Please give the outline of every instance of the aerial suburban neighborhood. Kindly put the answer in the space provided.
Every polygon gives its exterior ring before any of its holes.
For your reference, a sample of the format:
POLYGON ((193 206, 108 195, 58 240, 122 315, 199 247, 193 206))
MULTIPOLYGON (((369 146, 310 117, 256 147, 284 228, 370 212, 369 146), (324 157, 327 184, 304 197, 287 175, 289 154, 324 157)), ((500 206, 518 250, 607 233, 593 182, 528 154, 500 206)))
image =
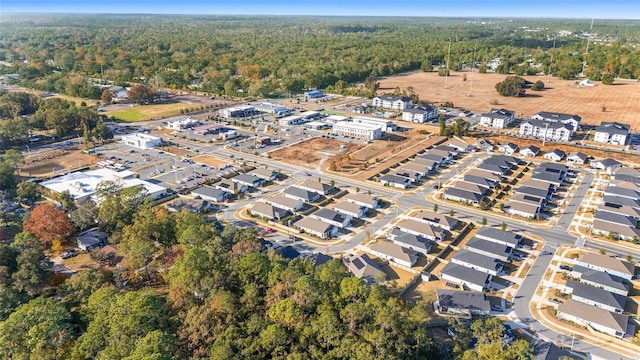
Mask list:
POLYGON ((0 202, 0 357, 8 359, 157 359, 536 359, 640 359, 640 91, 637 53, 629 50, 640 44, 638 21, 532 20, 421 18, 398 20, 297 17, 168 16, 96 18, 14 14, 0 21, 6 31, 0 42, 0 202), (442 40, 455 25, 464 34, 477 33, 484 45, 466 37, 442 40), (515 39, 507 46, 496 41, 497 36, 515 39))

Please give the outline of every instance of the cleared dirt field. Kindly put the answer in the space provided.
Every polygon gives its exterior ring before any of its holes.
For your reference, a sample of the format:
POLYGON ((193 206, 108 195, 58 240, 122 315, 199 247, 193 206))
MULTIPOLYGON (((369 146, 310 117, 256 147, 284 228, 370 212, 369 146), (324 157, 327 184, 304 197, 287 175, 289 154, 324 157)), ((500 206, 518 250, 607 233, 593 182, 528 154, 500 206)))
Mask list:
POLYGON ((313 168, 317 166, 323 157, 327 158, 335 155, 340 149, 342 145, 346 146, 345 152, 352 153, 363 147, 363 144, 349 143, 345 143, 334 139, 320 138, 314 138, 296 144, 289 147, 273 151, 269 153, 272 159, 281 160, 289 163, 313 168))
POLYGON ((218 167, 229 163, 229 161, 218 158, 208 155, 200 155, 202 156, 193 157, 192 160, 198 163, 202 163, 211 166, 218 167))
POLYGON ((549 76, 523 76, 530 81, 542 80, 545 84, 546 89, 538 92, 527 90, 527 96, 520 98, 510 98, 499 96, 495 89, 495 84, 503 80, 507 76, 502 74, 483 74, 475 72, 454 72, 447 78, 441 77, 434 73, 415 72, 409 74, 389 77, 381 80, 379 93, 390 93, 398 86, 402 89, 412 86, 423 101, 438 104, 450 101, 456 106, 476 111, 487 111, 493 108, 500 107, 516 111, 518 116, 528 117, 540 111, 549 111, 581 115, 584 124, 598 124, 602 121, 616 121, 631 124, 633 130, 640 128, 640 82, 617 80, 610 86, 599 84, 592 87, 577 87, 577 80, 563 80, 549 76), (497 100, 499 105, 492 104, 491 100, 497 100), (463 81, 464 74, 468 80, 463 81), (601 111, 606 106, 606 112, 601 111))
POLYGON ((54 167, 56 173, 72 170, 95 164, 99 159, 93 155, 88 155, 79 150, 73 151, 56 151, 58 150, 44 153, 33 154, 25 159, 26 164, 20 169, 21 174, 33 177, 48 177, 52 175, 54 167))

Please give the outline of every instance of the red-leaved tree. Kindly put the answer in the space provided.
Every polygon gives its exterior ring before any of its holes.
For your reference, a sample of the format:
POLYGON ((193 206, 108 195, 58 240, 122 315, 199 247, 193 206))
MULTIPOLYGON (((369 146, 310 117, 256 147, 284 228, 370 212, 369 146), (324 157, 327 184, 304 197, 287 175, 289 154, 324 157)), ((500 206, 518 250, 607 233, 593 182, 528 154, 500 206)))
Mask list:
POLYGON ((65 238, 72 234, 75 230, 75 229, 70 220, 66 215, 64 211, 52 205, 44 203, 36 206, 31 213, 29 218, 24 225, 24 230, 28 231, 39 238, 45 248, 49 248, 51 245, 53 240, 57 238, 65 238))

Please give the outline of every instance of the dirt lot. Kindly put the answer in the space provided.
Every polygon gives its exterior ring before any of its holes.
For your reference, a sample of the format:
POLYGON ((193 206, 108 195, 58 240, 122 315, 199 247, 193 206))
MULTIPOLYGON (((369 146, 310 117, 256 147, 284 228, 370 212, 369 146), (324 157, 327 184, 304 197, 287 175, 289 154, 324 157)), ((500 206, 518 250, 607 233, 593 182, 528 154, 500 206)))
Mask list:
POLYGON ((26 164, 21 169, 21 174, 33 177, 46 177, 51 176, 54 168, 57 173, 72 170, 95 164, 98 160, 97 156, 84 154, 81 150, 69 151, 56 150, 43 153, 32 154, 25 159, 26 164))
POLYGON ((352 153, 363 147, 363 144, 353 143, 345 143, 334 139, 318 138, 314 138, 299 143, 286 148, 276 150, 269 153, 272 159, 284 161, 292 164, 304 166, 310 168, 316 168, 323 157, 328 158, 335 155, 340 149, 341 145, 346 145, 346 153, 352 153))
POLYGON ((485 111, 498 107, 515 110, 518 116, 528 117, 540 111, 560 112, 581 115, 584 124, 598 124, 602 121, 616 121, 631 124, 634 131, 640 128, 640 119, 637 115, 640 111, 640 82, 616 80, 612 86, 598 84, 592 87, 577 87, 577 80, 562 80, 549 76, 524 76, 528 80, 534 82, 542 79, 547 89, 537 92, 528 90, 524 98, 509 98, 498 95, 494 86, 507 76, 502 74, 482 74, 475 72, 454 72, 446 79, 434 73, 415 72, 410 74, 390 77, 380 80, 380 93, 391 92, 398 86, 403 89, 412 86, 423 101, 440 104, 450 100, 457 107, 461 107, 476 111, 485 111), (491 104, 491 100, 498 100, 498 105, 491 104), (463 82, 463 75, 468 79, 463 82), (601 111, 604 105, 606 112, 601 111))
POLYGON ((229 163, 229 161, 214 157, 210 155, 203 155, 192 158, 192 160, 198 163, 202 163, 211 166, 218 167, 229 163))

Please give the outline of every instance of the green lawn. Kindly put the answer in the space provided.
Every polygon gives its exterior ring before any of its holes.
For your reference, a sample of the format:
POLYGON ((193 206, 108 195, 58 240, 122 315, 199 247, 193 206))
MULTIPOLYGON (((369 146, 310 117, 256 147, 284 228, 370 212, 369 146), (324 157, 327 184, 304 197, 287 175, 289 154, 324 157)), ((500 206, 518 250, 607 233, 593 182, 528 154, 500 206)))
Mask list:
POLYGON ((195 106, 185 103, 180 102, 176 103, 151 105, 142 105, 122 110, 104 113, 107 115, 112 116, 127 122, 134 122, 169 116, 175 116, 181 114, 178 112, 182 109, 192 108, 195 106))

